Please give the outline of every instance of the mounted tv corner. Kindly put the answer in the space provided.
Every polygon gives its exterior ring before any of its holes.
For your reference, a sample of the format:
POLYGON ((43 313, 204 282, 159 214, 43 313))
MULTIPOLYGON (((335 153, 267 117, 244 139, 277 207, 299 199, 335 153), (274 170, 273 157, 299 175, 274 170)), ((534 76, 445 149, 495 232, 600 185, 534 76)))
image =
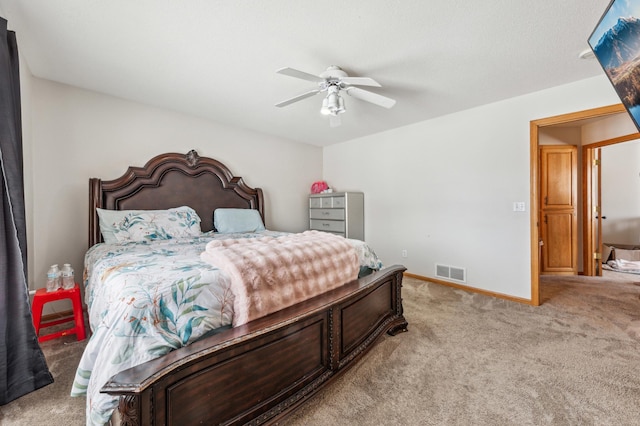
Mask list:
POLYGON ((588 42, 597 59, 631 117, 636 127, 640 132, 640 0, 612 0, 589 38, 588 42))

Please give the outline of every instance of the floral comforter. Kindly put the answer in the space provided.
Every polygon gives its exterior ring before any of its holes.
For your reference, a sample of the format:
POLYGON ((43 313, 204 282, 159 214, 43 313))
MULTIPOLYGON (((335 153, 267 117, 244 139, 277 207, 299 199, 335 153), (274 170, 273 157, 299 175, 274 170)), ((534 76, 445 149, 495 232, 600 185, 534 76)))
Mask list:
MULTIPOLYGON (((104 384, 116 373, 159 357, 173 350, 189 344, 210 332, 231 325, 233 317, 233 298, 228 277, 218 268, 200 260, 200 255, 205 249, 206 244, 213 239, 244 238, 256 238, 264 236, 281 236, 287 234, 268 230, 249 234, 203 234, 199 237, 139 243, 113 244, 99 244, 91 248, 85 256, 85 296, 92 334, 78 367, 71 392, 72 396, 87 395, 87 425, 102 425, 107 423, 117 403, 117 398, 99 392, 104 384)), ((375 254, 363 241, 349 240, 356 248, 362 268, 379 269, 383 266, 375 254)))

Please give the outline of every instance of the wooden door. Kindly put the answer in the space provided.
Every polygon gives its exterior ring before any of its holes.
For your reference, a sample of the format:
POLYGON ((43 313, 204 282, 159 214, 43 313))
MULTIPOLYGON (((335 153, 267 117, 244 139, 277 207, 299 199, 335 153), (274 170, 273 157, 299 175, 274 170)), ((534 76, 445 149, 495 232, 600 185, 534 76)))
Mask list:
POLYGON ((577 227, 577 147, 565 145, 559 146, 545 146, 540 146, 540 216, 541 260, 540 265, 542 274, 572 275, 577 273, 577 252, 578 248, 577 227))

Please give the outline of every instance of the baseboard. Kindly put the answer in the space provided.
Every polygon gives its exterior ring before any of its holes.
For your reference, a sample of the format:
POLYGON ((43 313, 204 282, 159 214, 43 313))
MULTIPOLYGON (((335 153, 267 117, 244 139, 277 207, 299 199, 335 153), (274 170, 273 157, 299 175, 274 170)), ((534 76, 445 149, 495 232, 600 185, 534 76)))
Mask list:
POLYGON ((419 275, 407 272, 406 271, 403 275, 407 277, 414 278, 419 280, 459 289, 471 292, 502 299, 528 305, 533 305, 531 300, 489 291, 455 283, 433 278, 419 275))

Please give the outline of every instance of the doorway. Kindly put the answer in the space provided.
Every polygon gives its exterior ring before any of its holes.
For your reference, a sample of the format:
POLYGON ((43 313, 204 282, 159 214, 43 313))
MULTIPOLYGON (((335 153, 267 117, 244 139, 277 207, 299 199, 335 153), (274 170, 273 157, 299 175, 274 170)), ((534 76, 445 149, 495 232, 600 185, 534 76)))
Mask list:
MULTIPOLYGON (((635 209, 628 207, 634 203, 629 204, 629 194, 624 191, 611 191, 611 185, 606 189, 604 183, 610 182, 611 176, 610 168, 609 155, 605 158, 603 171, 601 164, 604 153, 612 154, 613 146, 625 142, 637 142, 640 134, 636 133, 597 142, 583 146, 583 173, 585 185, 589 188, 584 200, 583 207, 585 245, 584 249, 585 257, 585 275, 596 276, 602 276, 602 265, 607 259, 607 252, 603 253, 603 244, 614 244, 620 248, 627 244, 635 246, 637 235, 630 237, 630 233, 635 233, 638 227, 635 209), (604 222, 606 211, 613 212, 615 217, 604 222), (602 200, 606 194, 607 201, 602 209, 602 200), (625 219, 621 220, 620 213, 621 208, 623 211, 622 215, 625 219), (609 241, 602 238, 605 234, 609 237, 609 241), (626 218, 630 214, 633 220, 626 218), (620 193, 625 194, 621 198, 620 193)), ((627 148, 627 158, 620 158, 612 165, 627 164, 626 173, 628 179, 621 184, 618 182, 612 187, 620 189, 629 185, 629 167, 628 158, 636 160, 637 155, 630 155, 627 148)), ((633 160, 632 167, 635 172, 636 164, 633 160)), ((615 177, 620 176, 620 171, 616 170, 615 177)), ((630 189, 631 194, 637 193, 630 189)))
MULTIPOLYGON (((627 118, 633 128, 624 128, 626 134, 615 137, 603 137, 602 139, 610 143, 617 143, 626 140, 636 139, 640 137, 627 114, 626 110, 622 104, 608 106, 531 121, 530 126, 530 203, 531 255, 531 304, 537 307, 540 303, 540 291, 539 287, 541 254, 541 249, 539 244, 541 232, 540 203, 540 161, 539 157, 540 133, 546 128, 554 126, 578 126, 583 125, 598 126, 598 122, 619 115, 627 118), (618 142, 609 142, 617 139, 618 142)), ((583 224, 583 247, 585 243, 593 244, 593 240, 587 225, 593 226, 592 221, 586 220, 583 224)), ((584 203, 591 195, 583 172, 582 183, 582 199, 583 213, 586 208, 584 203)), ((589 255, 583 255, 583 272, 592 271, 586 267, 593 265, 588 263, 589 255)), ((589 214, 583 215, 590 218, 589 214)))

